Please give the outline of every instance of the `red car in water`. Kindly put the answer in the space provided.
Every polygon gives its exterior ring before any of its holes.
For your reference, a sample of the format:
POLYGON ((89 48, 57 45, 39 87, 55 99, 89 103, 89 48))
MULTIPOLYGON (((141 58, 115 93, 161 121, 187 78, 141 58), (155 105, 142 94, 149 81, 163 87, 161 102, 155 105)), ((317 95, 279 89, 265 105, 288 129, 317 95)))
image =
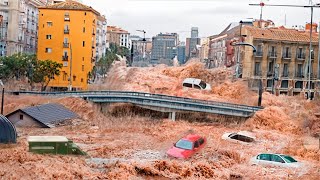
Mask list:
POLYGON ((168 155, 172 157, 186 159, 190 158, 192 156, 199 151, 205 146, 206 142, 206 138, 203 137, 198 135, 192 134, 190 134, 176 142, 167 152, 168 155))

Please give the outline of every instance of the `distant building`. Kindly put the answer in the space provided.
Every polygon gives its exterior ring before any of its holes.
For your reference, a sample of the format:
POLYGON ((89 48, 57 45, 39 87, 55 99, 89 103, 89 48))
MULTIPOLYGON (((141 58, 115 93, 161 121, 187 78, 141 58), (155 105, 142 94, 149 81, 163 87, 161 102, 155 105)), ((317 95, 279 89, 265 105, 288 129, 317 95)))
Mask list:
POLYGON ((199 37, 198 28, 199 27, 192 27, 191 30, 191 38, 198 38, 199 37))
POLYGON ((185 43, 180 43, 180 45, 178 45, 177 50, 177 55, 178 53, 177 57, 179 62, 179 64, 184 64, 186 60, 186 54, 185 56, 186 48, 185 43))
POLYGON ((163 34, 161 33, 156 36, 152 38, 152 46, 151 63, 154 64, 158 64, 161 62, 165 62, 165 61, 169 62, 172 61, 177 54, 178 36, 178 34, 176 33, 169 33, 163 34))
POLYGON ((98 61, 105 55, 107 47, 106 43, 107 41, 107 21, 105 17, 106 16, 98 16, 97 19, 96 36, 96 60, 98 61))
POLYGON ((121 47, 125 47, 129 49, 131 49, 130 44, 130 38, 129 40, 130 33, 127 31, 115 26, 107 26, 107 42, 109 43, 113 43, 121 47))
POLYGON ((138 36, 130 36, 130 39, 132 44, 134 59, 133 61, 141 61, 145 60, 146 61, 150 61, 151 57, 152 43, 151 39, 147 38, 146 37, 145 41, 142 40, 144 39, 138 36))
POLYGON ((37 35, 38 19, 38 6, 42 6, 46 4, 38 0, 0 0, 0 56, 9 56, 18 53, 25 53, 34 54, 36 53, 38 37, 37 35))
POLYGON ((201 40, 200 55, 200 61, 204 62, 208 60, 209 52, 209 38, 202 38, 201 40))
POLYGON ((198 28, 196 27, 192 27, 191 30, 191 38, 187 38, 186 41, 186 59, 189 60, 191 58, 197 58, 199 57, 199 53, 197 47, 197 45, 200 45, 200 41, 201 41, 199 37, 198 36, 198 28))

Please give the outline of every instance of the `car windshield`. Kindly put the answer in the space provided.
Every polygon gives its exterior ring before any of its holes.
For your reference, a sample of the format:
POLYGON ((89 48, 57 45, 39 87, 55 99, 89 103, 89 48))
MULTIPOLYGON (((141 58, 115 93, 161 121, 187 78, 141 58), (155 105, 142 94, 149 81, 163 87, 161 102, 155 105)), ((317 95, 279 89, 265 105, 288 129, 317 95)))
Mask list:
POLYGON ((191 150, 193 149, 193 143, 187 140, 179 140, 175 145, 175 147, 182 149, 191 150))
POLYGON ((208 86, 207 85, 205 82, 201 81, 199 85, 200 85, 202 89, 204 89, 208 86))
POLYGON ((279 155, 288 163, 292 163, 297 162, 295 159, 289 156, 283 155, 279 155))

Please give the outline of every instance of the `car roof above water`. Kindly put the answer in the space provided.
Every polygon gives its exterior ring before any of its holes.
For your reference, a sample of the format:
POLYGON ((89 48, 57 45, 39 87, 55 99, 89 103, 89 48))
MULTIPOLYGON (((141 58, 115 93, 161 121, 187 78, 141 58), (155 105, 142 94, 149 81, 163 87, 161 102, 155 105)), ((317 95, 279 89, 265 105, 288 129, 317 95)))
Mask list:
POLYGON ((186 78, 183 82, 183 83, 196 84, 200 84, 201 80, 202 79, 190 78, 186 78))

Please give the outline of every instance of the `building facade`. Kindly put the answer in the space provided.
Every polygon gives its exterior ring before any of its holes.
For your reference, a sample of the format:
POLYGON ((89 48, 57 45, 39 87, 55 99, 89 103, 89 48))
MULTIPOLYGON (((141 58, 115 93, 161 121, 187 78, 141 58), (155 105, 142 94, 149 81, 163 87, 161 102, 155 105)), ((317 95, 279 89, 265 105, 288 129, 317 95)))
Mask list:
POLYGON ((59 77, 55 77, 50 83, 51 90, 65 90, 69 89, 76 90, 86 90, 88 87, 88 83, 92 76, 96 60, 97 38, 98 21, 101 16, 100 13, 90 7, 75 1, 67 0, 67 1, 48 6, 39 7, 39 29, 38 58, 40 60, 44 60, 49 59, 64 64, 59 77))
POLYGON ((171 62, 177 54, 178 36, 178 34, 176 33, 169 33, 163 34, 161 33, 156 36, 152 38, 152 46, 151 63, 153 64, 157 64, 165 62, 169 62, 165 64, 170 64, 171 62))
POLYGON ((177 57, 180 65, 184 64, 186 61, 186 56, 185 51, 186 53, 186 47, 184 42, 182 43, 180 43, 177 48, 177 57))
POLYGON ((145 42, 142 37, 136 36, 131 36, 130 39, 132 45, 133 57, 134 58, 133 61, 144 61, 149 62, 151 58, 152 43, 151 39, 147 38, 146 37, 145 42))
POLYGON ((252 44, 256 47, 257 52, 253 53, 252 48, 248 47, 243 48, 243 54, 241 64, 243 71, 242 77, 249 80, 249 86, 253 88, 258 88, 258 81, 262 79, 265 90, 278 94, 297 95, 301 93, 304 94, 310 90, 312 95, 319 95, 320 64, 318 54, 318 36, 315 32, 312 39, 311 60, 311 67, 309 70, 310 50, 309 46, 310 36, 308 31, 300 31, 292 29, 287 29, 283 27, 263 29, 254 27, 247 27, 243 30, 246 35, 245 42, 252 44), (311 85, 309 90, 309 80, 311 85))
POLYGON ((45 5, 45 4, 39 0, 0 0, 0 56, 9 56, 18 53, 36 54, 37 44, 38 11, 37 7, 45 5))
POLYGON ((125 47, 129 49, 131 49, 130 38, 130 33, 127 31, 115 26, 107 26, 107 42, 109 43, 113 43, 121 47, 125 47))
POLYGON ((200 61, 202 62, 206 62, 208 60, 209 52, 209 38, 201 38, 201 45, 200 50, 199 54, 200 52, 199 58, 200 56, 200 61))
POLYGON ((107 31, 106 33, 107 25, 107 21, 105 17, 103 16, 98 16, 97 20, 96 33, 96 60, 98 61, 104 56, 105 56, 106 51, 107 47, 106 43, 107 41, 107 31))
POLYGON ((199 35, 198 28, 196 27, 192 27, 191 30, 191 38, 187 38, 186 41, 186 59, 188 60, 192 58, 199 58, 199 52, 197 46, 199 46, 201 41, 200 37, 199 39, 199 35))

